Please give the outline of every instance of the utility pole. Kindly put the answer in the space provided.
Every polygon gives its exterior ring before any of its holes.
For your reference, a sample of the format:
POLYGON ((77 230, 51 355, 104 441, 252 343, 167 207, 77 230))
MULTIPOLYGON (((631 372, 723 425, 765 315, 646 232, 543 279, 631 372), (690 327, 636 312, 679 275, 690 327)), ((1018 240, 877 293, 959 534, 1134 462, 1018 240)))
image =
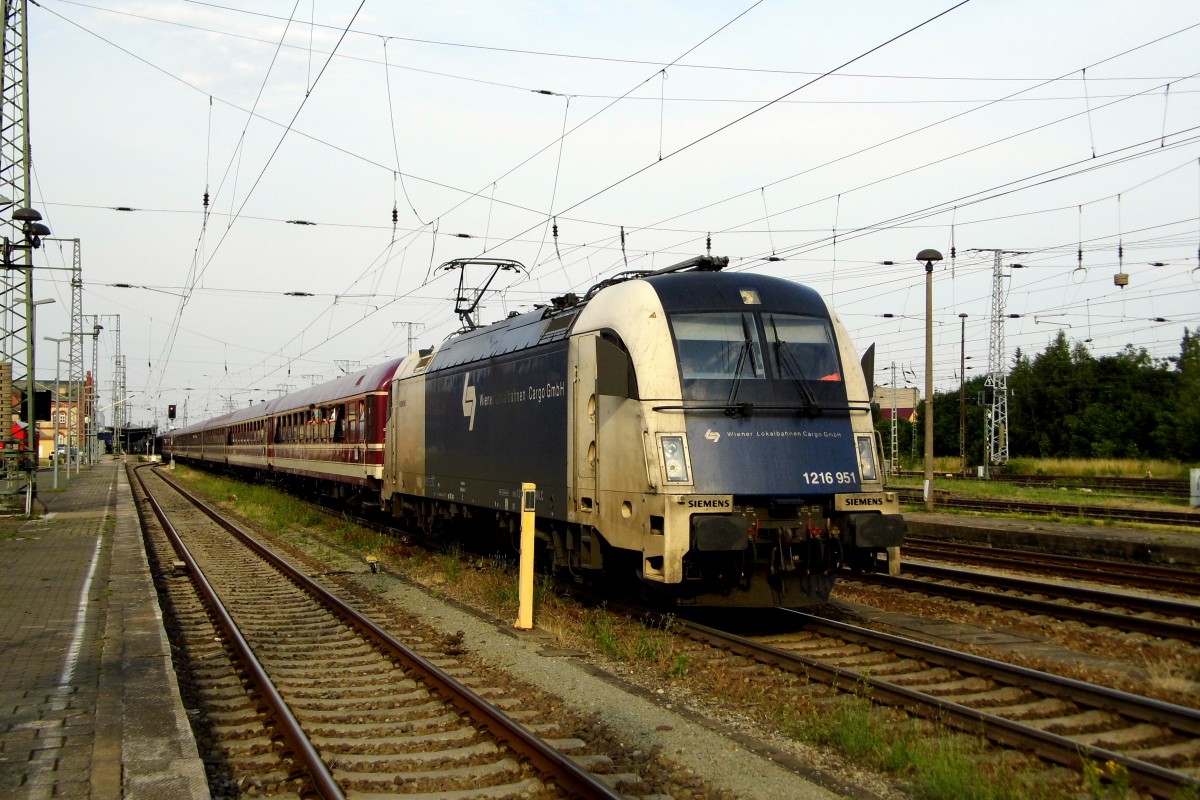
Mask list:
POLYGON ((898 409, 896 375, 896 366, 893 360, 891 367, 891 385, 892 389, 890 441, 891 474, 895 475, 898 471, 898 409))
POLYGON ((960 329, 960 414, 959 437, 960 461, 960 475, 965 477, 965 362, 965 323, 968 315, 960 312, 959 316, 961 324, 960 329))
MULTIPOLYGON (((73 464, 77 475, 84 450, 84 425, 85 379, 83 355, 83 336, 88 335, 83 332, 81 243, 79 239, 47 238, 43 242, 54 242, 58 244, 70 243, 72 251, 72 265, 70 269, 71 305, 69 329, 65 341, 69 341, 69 351, 67 385, 67 401, 70 411, 67 416, 67 440, 68 444, 66 466, 68 478, 73 464)), ((59 267, 41 267, 38 271, 64 269, 59 267)))
POLYGON ((125 403, 124 358, 121 354, 120 345, 120 315, 88 315, 92 325, 92 331, 86 335, 93 336, 92 361, 92 384, 89 388, 90 394, 88 409, 91 420, 91 431, 89 437, 90 463, 97 463, 100 457, 99 430, 101 425, 98 398, 99 372, 98 345, 100 332, 105 329, 100 320, 108 321, 115 338, 114 348, 116 355, 114 359, 114 367, 120 366, 119 374, 114 374, 112 383, 113 391, 112 402, 106 407, 113 408, 114 432, 114 453, 120 443, 118 435, 122 420, 121 416, 125 403))
POLYGON ((84 388, 82 289, 81 247, 79 238, 72 239, 73 247, 71 287, 71 307, 68 385, 69 402, 74 412, 68 417, 69 425, 68 439, 69 443, 67 467, 69 476, 72 462, 77 475, 80 468, 80 462, 84 448, 81 426, 83 419, 81 412, 84 388), (73 448, 74 456, 70 455, 73 448))
POLYGON ((361 362, 356 360, 350 360, 338 359, 334 361, 335 366, 344 374, 349 374, 352 369, 361 365, 361 362))
POLYGON ((120 315, 112 315, 114 322, 114 350, 113 403, 113 433, 114 455, 125 452, 122 443, 122 435, 127 423, 125 357, 121 351, 120 315))
POLYGON ((406 354, 410 354, 414 352, 413 348, 415 340, 415 334, 416 330, 425 328, 424 324, 410 321, 396 321, 392 323, 394 327, 401 325, 406 326, 407 332, 407 347, 406 354))
POLYGON ((991 252, 994 258, 993 267, 993 283, 989 341, 988 372, 984 387, 984 403, 988 408, 985 423, 985 459, 988 467, 1006 464, 1009 457, 1008 432, 1007 375, 1005 361, 1005 303, 1007 293, 1004 282, 1003 259, 1004 255, 1020 255, 1019 251, 1007 251, 999 249, 974 249, 975 252, 991 252))
MULTIPOLYGON (((24 379, 27 392, 25 414, 28 425, 25 437, 33 463, 26 480, 27 510, 31 512, 36 498, 37 470, 34 356, 32 250, 40 244, 39 237, 49 235, 49 229, 40 223, 41 215, 28 206, 31 189, 28 112, 29 96, 27 80, 28 65, 26 0, 3 3, 3 62, 0 67, 0 207, 5 213, 3 224, 3 266, 0 270, 0 361, 10 363, 12 379, 24 379), (12 263, 13 250, 23 252, 22 263, 12 263)), ((4 478, 14 480, 17 476, 20 454, 16 451, 11 422, 13 410, 11 395, 5 395, 0 401, 0 442, 3 446, 4 478)))
POLYGON ((99 459, 98 432, 99 428, 98 409, 98 340, 103 327, 99 322, 99 315, 91 315, 92 325, 92 332, 88 335, 92 336, 92 360, 91 381, 87 388, 87 414, 88 424, 87 439, 88 459, 89 465, 95 465, 99 459))

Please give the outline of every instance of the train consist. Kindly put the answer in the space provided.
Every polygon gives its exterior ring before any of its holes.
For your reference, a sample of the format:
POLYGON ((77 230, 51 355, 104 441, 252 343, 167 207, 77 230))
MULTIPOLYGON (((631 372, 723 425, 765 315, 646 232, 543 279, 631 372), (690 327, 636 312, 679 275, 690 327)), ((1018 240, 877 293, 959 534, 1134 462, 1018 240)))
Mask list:
POLYGON ((698 257, 666 269, 622 274, 591 289, 584 297, 559 297, 549 306, 457 334, 435 347, 310 389, 169 432, 162 449, 176 460, 239 469, 261 479, 288 476, 311 491, 378 509, 426 531, 466 538, 498 535, 515 543, 520 517, 520 483, 536 483, 539 558, 577 579, 635 586, 678 603, 699 606, 802 607, 827 599, 839 565, 869 566, 881 549, 900 543, 905 529, 895 494, 885 490, 866 383, 847 333, 817 292, 790 281, 747 273, 723 272, 724 258, 698 257))

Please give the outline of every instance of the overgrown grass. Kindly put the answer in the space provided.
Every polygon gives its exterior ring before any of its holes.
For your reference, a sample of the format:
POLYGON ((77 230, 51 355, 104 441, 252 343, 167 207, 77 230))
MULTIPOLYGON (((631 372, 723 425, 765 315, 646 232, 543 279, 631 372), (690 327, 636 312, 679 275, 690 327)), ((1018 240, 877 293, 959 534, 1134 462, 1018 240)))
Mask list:
POLYGON ((248 483, 183 467, 177 465, 176 476, 197 492, 208 498, 222 503, 271 533, 277 534, 298 527, 333 529, 339 527, 325 515, 304 501, 278 491, 272 487, 248 483))
MULTIPOLYGON (((1076 458, 1040 458, 1014 457, 999 469, 1006 475, 1045 475, 1087 477, 1146 478, 1189 479, 1189 469, 1195 466, 1176 461, 1158 459, 1076 458)), ((958 456, 941 456, 934 459, 934 471, 940 474, 960 474, 962 466, 958 456)), ((919 471, 923 470, 923 463, 919 459, 913 462, 903 461, 902 468, 919 471)), ((976 465, 968 462, 966 469, 969 475, 975 475, 976 465)))
POLYGON ((619 661, 649 665, 665 676, 680 678, 686 674, 688 663, 687 655, 679 651, 676 639, 671 632, 674 620, 672 616, 661 617, 657 623, 635 623, 621 620, 608 613, 604 608, 585 610, 582 615, 581 628, 583 635, 592 641, 600 652, 619 661))
POLYGON ((1189 466, 1180 462, 1150 459, 1125 459, 1013 458, 1005 467, 1005 473, 1015 475, 1063 475, 1087 477, 1154 478, 1189 479, 1189 466))
POLYGON ((839 695, 823 698, 809 706, 784 708, 779 715, 779 723, 785 732, 803 742, 839 751, 855 762, 895 775, 906 783, 909 796, 923 800, 1047 800, 1069 793, 1069 787, 1049 787, 1037 779, 1037 773, 983 759, 990 748, 985 741, 954 732, 927 721, 905 718, 900 714, 876 707, 865 696, 839 695))

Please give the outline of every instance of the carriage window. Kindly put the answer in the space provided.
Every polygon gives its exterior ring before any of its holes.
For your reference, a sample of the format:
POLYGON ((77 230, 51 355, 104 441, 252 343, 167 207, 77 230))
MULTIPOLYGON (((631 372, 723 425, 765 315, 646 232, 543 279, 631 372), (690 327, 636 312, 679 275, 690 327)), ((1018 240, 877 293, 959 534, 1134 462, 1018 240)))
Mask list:
POLYGON ((336 442, 341 442, 345 440, 345 428, 346 406, 342 405, 335 408, 332 416, 333 426, 332 439, 336 442))
POLYGON ((768 313, 763 318, 771 364, 777 375, 785 379, 798 380, 843 381, 830 329, 826 321, 814 318, 768 313))
POLYGON ((702 313, 673 315, 671 321, 677 344, 682 379, 716 379, 731 380, 738 378, 745 380, 765 378, 761 346, 753 315, 731 312, 727 313, 702 313))

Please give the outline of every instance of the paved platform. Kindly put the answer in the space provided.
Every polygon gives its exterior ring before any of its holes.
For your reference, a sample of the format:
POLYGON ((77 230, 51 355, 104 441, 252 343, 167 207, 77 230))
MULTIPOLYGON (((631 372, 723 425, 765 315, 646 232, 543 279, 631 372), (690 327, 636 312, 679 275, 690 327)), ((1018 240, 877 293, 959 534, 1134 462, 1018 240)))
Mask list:
POLYGON ((39 498, 48 510, 40 519, 0 518, 0 798, 208 798, 205 773, 181 702, 136 512, 123 465, 108 459, 67 479, 60 473, 57 491, 47 470, 39 476, 39 498))

